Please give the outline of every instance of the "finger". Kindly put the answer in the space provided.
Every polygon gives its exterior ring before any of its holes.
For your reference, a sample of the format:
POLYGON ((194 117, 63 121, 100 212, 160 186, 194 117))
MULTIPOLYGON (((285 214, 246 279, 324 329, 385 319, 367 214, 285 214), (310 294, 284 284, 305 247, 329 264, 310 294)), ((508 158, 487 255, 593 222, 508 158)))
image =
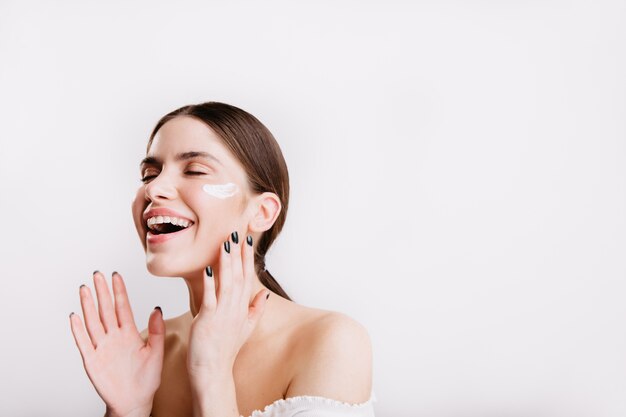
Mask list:
POLYGON ((70 317, 70 323, 71 329, 75 342, 84 361, 88 361, 94 352, 94 347, 85 329, 79 316, 75 313, 71 313, 69 319, 70 317))
POLYGON ((252 302, 249 308, 248 315, 249 321, 256 325, 256 324, 261 317, 265 309, 270 294, 270 290, 263 289, 258 292, 252 302))
POLYGON ((148 325, 148 334, 147 345, 158 357, 162 357, 164 352, 165 330, 165 324, 164 322, 161 308, 157 306, 150 314, 148 325))
POLYGON ((218 277, 219 283, 219 289, 217 301, 218 307, 221 305, 225 305, 227 301, 230 301, 232 290, 232 278, 231 261, 229 251, 231 246, 229 241, 225 241, 223 245, 221 245, 220 260, 219 273, 218 277))
POLYGON ((112 283, 115 300, 115 310, 117 317, 119 327, 126 327, 137 332, 137 328, 134 319, 134 317, 123 278, 118 272, 113 272, 112 283))
POLYGON ((233 231, 231 235, 231 249, 230 253, 231 259, 231 264, 233 281, 233 285, 237 285, 240 290, 244 282, 243 270, 242 265, 242 259, 241 248, 242 246, 239 242, 239 236, 237 231, 233 231))
POLYGON ((205 270, 204 275, 204 285, 203 298, 202 303, 203 307, 209 311, 214 311, 217 306, 216 290, 215 285, 215 281, 212 269, 209 265, 205 270))
POLYGON ((232 306, 238 307, 241 312, 245 312, 249 302, 250 288, 247 286, 247 282, 243 274, 242 255, 242 245, 239 241, 239 236, 237 231, 232 232, 230 237, 232 242, 231 247, 231 254, 232 282, 233 288, 232 297, 232 306))
POLYGON ((107 333, 117 327, 117 323, 111 297, 106 280, 102 274, 98 270, 94 275, 94 282, 96 290, 98 303, 98 309, 105 332, 107 333))
POLYGON ((104 337, 105 333, 104 327, 102 325, 92 297, 90 288, 83 284, 79 289, 81 307, 90 339, 94 348, 98 346, 100 340, 104 337))
POLYGON ((253 239, 251 235, 248 235, 245 243, 242 243, 242 263, 244 279, 247 285, 251 288, 254 281, 256 275, 254 261, 254 254, 253 239))

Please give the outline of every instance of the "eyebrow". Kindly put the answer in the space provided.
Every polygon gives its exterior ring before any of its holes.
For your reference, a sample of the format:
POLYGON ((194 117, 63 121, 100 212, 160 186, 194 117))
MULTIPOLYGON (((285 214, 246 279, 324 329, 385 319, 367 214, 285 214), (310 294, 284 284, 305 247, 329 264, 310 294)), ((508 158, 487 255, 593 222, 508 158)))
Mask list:
MULTIPOLYGON (((193 159, 193 158, 200 157, 212 160, 223 166, 220 160, 213 155, 209 153, 200 151, 190 151, 186 152, 180 153, 175 156, 175 160, 178 161, 193 159)), ((147 165, 155 165, 162 164, 162 160, 160 158, 152 156, 148 156, 143 159, 140 164, 140 167, 147 165)))

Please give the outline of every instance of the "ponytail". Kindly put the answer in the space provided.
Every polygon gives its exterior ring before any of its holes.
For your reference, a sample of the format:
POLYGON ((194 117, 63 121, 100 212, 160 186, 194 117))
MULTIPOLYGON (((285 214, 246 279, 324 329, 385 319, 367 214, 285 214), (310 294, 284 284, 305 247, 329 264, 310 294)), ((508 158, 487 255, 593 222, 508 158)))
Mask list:
POLYGON ((261 257, 255 264, 255 269, 257 269, 257 274, 261 283, 267 288, 271 291, 288 300, 293 301, 284 290, 269 271, 265 267, 265 259, 261 257))

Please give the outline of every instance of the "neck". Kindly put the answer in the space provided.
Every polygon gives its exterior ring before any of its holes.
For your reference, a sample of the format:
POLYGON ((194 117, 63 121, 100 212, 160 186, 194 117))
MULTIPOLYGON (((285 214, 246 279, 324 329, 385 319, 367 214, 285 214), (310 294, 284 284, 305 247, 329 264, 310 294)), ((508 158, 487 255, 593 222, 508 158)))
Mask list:
MULTIPOLYGON (((204 270, 202 270, 183 277, 188 288, 189 294, 190 313, 194 319, 199 311, 202 304, 204 289, 204 270)), ((271 307, 273 298, 280 298, 275 293, 268 298, 265 311, 251 337, 254 336, 255 338, 262 334, 267 327, 267 321, 268 311, 271 307)), ((255 275, 250 297, 248 303, 249 306, 259 291, 266 288, 255 275)), ((219 277, 218 273, 215 269, 213 275, 216 282, 216 292, 219 292, 219 277)), ((217 302, 220 302, 218 295, 217 302)))

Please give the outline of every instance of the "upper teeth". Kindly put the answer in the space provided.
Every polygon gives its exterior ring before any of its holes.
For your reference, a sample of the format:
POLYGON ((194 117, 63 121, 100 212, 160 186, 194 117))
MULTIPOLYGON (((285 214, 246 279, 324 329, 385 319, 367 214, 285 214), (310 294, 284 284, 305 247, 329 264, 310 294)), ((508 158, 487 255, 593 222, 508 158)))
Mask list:
POLYGON ((175 225, 184 227, 188 227, 192 222, 179 218, 171 216, 156 216, 150 217, 147 221, 147 225, 150 226, 157 224, 168 223, 175 225))

